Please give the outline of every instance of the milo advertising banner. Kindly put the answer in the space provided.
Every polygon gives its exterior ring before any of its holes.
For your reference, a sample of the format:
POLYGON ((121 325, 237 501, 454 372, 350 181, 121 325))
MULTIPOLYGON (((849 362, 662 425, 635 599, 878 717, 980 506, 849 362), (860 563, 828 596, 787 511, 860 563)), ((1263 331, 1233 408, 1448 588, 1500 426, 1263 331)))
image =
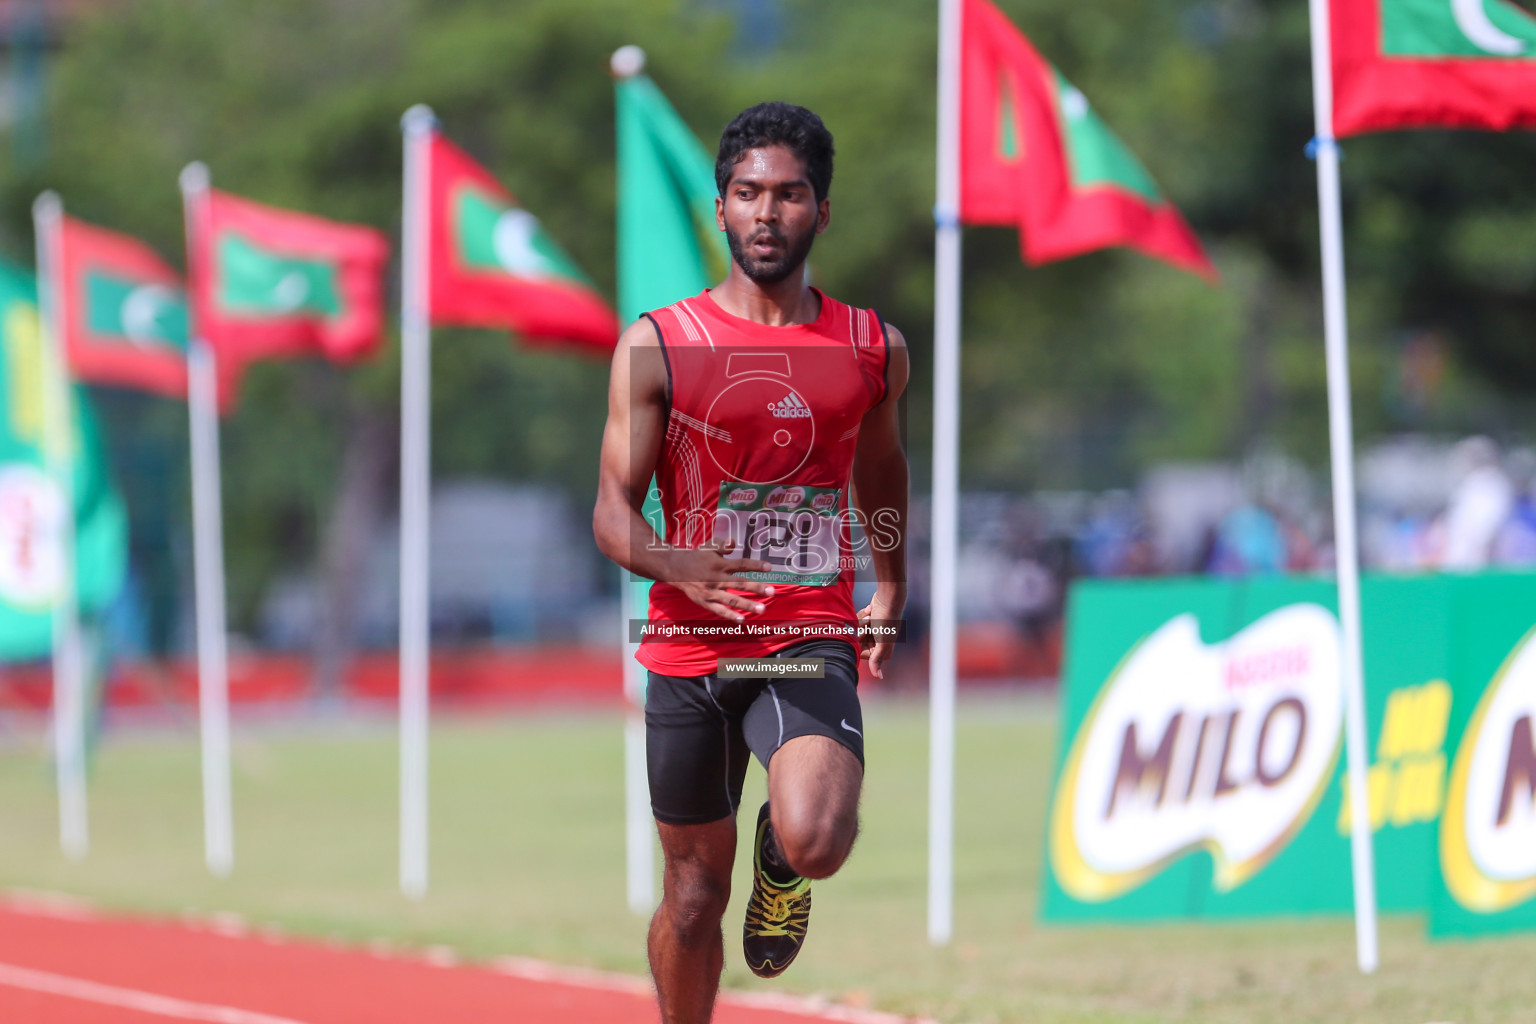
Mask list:
MULTIPOLYGON (((65 497, 44 460, 43 341, 38 319, 35 282, 29 274, 0 263, 0 662, 46 657, 52 644, 52 609, 62 586, 64 566, 61 543, 66 514, 65 497)), ((78 599, 83 612, 99 611, 115 599, 126 570, 126 512, 108 477, 96 426, 84 391, 77 389, 71 443, 74 449, 75 556, 78 599)))
MULTIPOLYGON (((1075 587, 1069 612, 1061 746, 1049 814, 1042 915, 1054 921, 1144 920, 1351 911, 1352 903, 1348 814, 1344 777, 1341 642, 1332 583, 1307 580, 1088 582, 1075 587)), ((1429 897, 1437 821, 1445 791, 1450 619, 1446 583, 1432 579, 1367 579, 1363 592, 1367 673, 1367 725, 1372 744, 1369 802, 1376 841, 1379 904, 1385 910, 1423 909, 1429 897)))
POLYGON ((1469 934, 1536 928, 1536 735, 1536 575, 1472 578, 1461 583, 1455 604, 1455 697, 1451 728, 1457 737, 1439 835, 1430 933, 1437 935, 1469 934))

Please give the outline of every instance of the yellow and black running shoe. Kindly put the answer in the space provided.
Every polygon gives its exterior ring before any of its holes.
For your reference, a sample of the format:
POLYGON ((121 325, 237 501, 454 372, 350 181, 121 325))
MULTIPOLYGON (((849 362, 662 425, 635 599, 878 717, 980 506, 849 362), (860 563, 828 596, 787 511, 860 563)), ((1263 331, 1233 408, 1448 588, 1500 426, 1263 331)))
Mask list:
POLYGON ((744 928, 743 949, 748 966, 757 976, 767 978, 775 977, 787 969, 798 953, 806 935, 811 907, 811 880, 794 874, 786 880, 779 879, 790 870, 773 868, 778 860, 769 814, 769 805, 765 802, 760 810, 754 845, 753 889, 747 906, 744 928))

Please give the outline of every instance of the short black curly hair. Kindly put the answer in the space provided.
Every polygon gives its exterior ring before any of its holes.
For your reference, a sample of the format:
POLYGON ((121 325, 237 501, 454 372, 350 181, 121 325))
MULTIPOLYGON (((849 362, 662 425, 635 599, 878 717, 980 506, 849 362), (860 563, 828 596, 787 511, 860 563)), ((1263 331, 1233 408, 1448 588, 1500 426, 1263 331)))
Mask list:
POLYGON ((718 192, 723 197, 729 184, 734 166, 748 150, 778 145, 788 148, 804 162, 817 202, 828 196, 833 173, 834 148, 832 136, 820 117, 806 108, 778 101, 759 103, 737 115, 722 133, 715 168, 715 175, 718 192))

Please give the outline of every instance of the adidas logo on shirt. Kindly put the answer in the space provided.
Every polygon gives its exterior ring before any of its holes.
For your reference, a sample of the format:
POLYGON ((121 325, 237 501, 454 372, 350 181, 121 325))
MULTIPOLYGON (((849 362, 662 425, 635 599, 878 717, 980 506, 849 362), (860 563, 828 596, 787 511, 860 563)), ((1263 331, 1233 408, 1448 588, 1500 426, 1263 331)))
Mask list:
POLYGON ((783 419, 799 419, 812 417, 812 412, 796 394, 792 392, 776 404, 770 404, 768 408, 774 418, 783 419))

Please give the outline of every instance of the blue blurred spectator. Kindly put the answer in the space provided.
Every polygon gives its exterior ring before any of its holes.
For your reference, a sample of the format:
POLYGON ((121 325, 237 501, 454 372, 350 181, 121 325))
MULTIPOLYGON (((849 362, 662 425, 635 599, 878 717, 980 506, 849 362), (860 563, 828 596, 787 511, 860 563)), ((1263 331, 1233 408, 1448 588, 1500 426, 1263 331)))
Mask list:
POLYGON ((1286 538, 1278 520, 1270 511, 1256 504, 1244 503, 1227 514, 1218 525, 1207 571, 1217 575, 1238 575, 1281 572, 1288 564, 1286 538))

